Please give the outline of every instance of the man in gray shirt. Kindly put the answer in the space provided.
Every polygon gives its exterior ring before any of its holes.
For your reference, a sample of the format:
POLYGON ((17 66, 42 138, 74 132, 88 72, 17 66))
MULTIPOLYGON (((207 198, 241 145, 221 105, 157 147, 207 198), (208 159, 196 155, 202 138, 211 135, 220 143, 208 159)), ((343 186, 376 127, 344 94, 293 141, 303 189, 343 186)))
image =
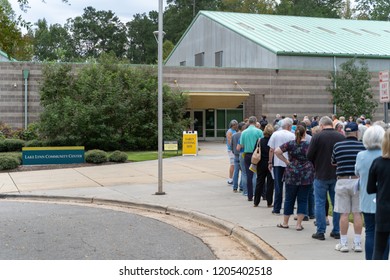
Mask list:
POLYGON ((238 190, 238 185, 241 185, 240 186, 240 190, 243 190, 244 186, 243 185, 244 182, 246 184, 245 178, 243 178, 245 173, 243 173, 240 167, 240 160, 239 158, 240 154, 240 150, 237 150, 237 145, 238 145, 242 130, 245 128, 245 122, 240 122, 237 127, 237 131, 232 137, 231 143, 232 143, 231 149, 234 155, 234 163, 233 184, 233 192, 237 192, 238 190), (240 169, 241 171, 241 179, 240 184, 238 184, 239 175, 240 169))

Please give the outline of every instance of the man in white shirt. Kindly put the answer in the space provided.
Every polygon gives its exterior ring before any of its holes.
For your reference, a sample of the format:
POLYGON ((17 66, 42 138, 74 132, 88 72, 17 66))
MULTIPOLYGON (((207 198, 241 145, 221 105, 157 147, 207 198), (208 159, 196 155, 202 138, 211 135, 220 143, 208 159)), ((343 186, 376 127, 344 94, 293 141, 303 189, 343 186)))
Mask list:
MULTIPOLYGON (((273 133, 269 141, 268 146, 270 147, 268 167, 269 167, 270 171, 273 169, 274 177, 275 181, 274 186, 274 205, 272 213, 276 215, 280 215, 280 210, 282 205, 283 197, 283 183, 282 179, 286 165, 284 162, 274 155, 274 150, 283 144, 290 141, 295 139, 295 135, 291 131, 292 126, 293 122, 291 118, 286 118, 281 121, 281 125, 282 129, 277 131, 273 133)), ((288 158, 287 152, 283 155, 288 158)))

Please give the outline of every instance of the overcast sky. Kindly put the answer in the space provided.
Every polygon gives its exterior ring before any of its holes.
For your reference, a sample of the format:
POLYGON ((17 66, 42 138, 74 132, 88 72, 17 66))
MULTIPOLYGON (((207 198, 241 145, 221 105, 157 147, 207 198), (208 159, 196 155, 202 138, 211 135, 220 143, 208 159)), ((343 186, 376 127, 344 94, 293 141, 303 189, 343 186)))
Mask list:
MULTIPOLYGON (((45 18, 49 24, 53 24, 58 23, 62 25, 65 23, 68 18, 73 18, 77 16, 81 16, 85 7, 91 6, 97 10, 113 11, 120 19, 124 23, 125 23, 133 19, 133 15, 140 13, 147 13, 153 10, 158 11, 159 0, 69 0, 69 4, 64 3, 60 0, 45 0, 46 4, 41 1, 43 0, 29 0, 29 5, 31 8, 25 13, 20 10, 17 0, 9 0, 14 10, 17 15, 22 15, 22 18, 28 22, 35 23, 40 19, 45 18)), ((164 6, 167 1, 163 0, 164 6)))

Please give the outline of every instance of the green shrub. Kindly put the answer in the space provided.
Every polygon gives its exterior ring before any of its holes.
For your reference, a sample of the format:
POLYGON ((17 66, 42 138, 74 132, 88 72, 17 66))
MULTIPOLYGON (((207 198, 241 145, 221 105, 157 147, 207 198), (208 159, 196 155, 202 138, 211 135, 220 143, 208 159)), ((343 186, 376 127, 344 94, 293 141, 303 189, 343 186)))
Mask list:
POLYGON ((36 140, 32 140, 25 142, 25 147, 42 147, 46 146, 46 143, 44 141, 35 139, 36 140))
POLYGON ((118 150, 117 150, 110 154, 109 157, 109 161, 112 162, 122 162, 122 163, 127 161, 128 159, 128 155, 124 152, 122 152, 118 150))
POLYGON ((4 155, 0 156, 0 170, 6 170, 13 169, 17 168, 20 164, 20 160, 15 156, 7 155, 4 155))
POLYGON ((14 132, 11 126, 5 123, 0 121, 0 134, 3 135, 4 138, 8 138, 12 137, 14 132))
POLYGON ((1 141, 0 142, 0 152, 6 152, 21 151, 24 146, 25 142, 25 141, 18 139, 6 139, 1 141))
POLYGON ((73 139, 61 137, 56 137, 58 138, 46 140, 45 142, 45 146, 55 147, 64 146, 78 146, 78 145, 73 139))
POLYGON ((103 163, 108 161, 108 156, 106 152, 105 151, 94 149, 96 150, 91 150, 86 152, 85 154, 85 158, 86 162, 91 163, 100 164, 98 163, 103 163))
POLYGON ((0 139, 0 152, 6 152, 7 151, 7 147, 5 143, 5 141, 0 139))

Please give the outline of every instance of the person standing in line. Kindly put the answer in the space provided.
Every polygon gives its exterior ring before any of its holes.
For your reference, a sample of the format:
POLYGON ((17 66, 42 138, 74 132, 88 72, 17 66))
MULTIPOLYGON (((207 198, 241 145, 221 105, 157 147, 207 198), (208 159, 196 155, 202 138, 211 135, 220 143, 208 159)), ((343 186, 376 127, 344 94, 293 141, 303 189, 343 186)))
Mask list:
MULTIPOLYGON (((365 226, 365 260, 372 260, 373 254, 375 230, 375 215, 376 211, 375 194, 367 194, 367 184, 369 173, 369 169, 373 161, 377 158, 381 156, 382 152, 381 150, 383 137, 386 131, 379 125, 375 125, 368 128, 363 137, 363 144, 367 150, 358 153, 356 160, 355 173, 359 178, 359 184, 360 188, 359 190, 360 210, 363 214, 365 226)), ((388 259, 389 253, 389 245, 384 254, 383 259, 388 259)))
MULTIPOLYGON (((237 133, 235 133, 232 137, 232 144, 231 149, 234 155, 234 163, 233 184, 233 192, 238 192, 239 184, 239 174, 241 169, 240 166, 240 160, 239 158, 240 154, 240 150, 237 150, 237 146, 243 129, 245 125, 245 123, 244 122, 240 122, 237 127, 237 133)), ((241 170, 241 183, 243 182, 243 174, 241 170)), ((240 190, 243 190, 243 188, 241 184, 240 183, 240 190)))
POLYGON ((315 127, 319 125, 318 120, 318 116, 314 116, 312 121, 311 124, 311 128, 315 127))
POLYGON ((340 133, 344 136, 345 136, 345 133, 343 124, 340 122, 338 122, 335 127, 335 130, 340 133))
MULTIPOLYGON (((332 120, 327 116, 320 118, 319 125, 322 130, 314 135, 313 136, 309 146, 307 157, 313 163, 315 170, 315 178, 313 183, 314 189, 315 208, 316 224, 317 230, 311 237, 318 240, 325 240, 326 224, 325 206, 328 194, 329 193, 332 205, 334 205, 336 176, 336 167, 331 165, 331 160, 334 144, 345 139, 343 135, 334 130, 332 120)), ((339 226, 339 213, 333 211, 333 228, 330 234, 330 236, 336 239, 340 239, 339 226)))
POLYGON ((382 156, 374 160, 370 168, 367 184, 367 194, 376 194, 376 199, 375 232, 374 245, 373 260, 379 260, 383 259, 384 253, 389 243, 390 237, 390 224, 389 220, 390 214, 390 129, 385 132, 382 144, 382 156))
POLYGON ((276 114, 276 117, 273 123, 274 127, 281 119, 281 115, 280 114, 276 114))
POLYGON ((369 119, 369 118, 365 120, 365 126, 368 128, 372 126, 371 119, 369 119))
POLYGON ((362 228, 363 224, 362 217, 359 207, 359 192, 357 187, 359 179, 355 174, 355 167, 357 154, 361 151, 365 150, 363 143, 357 139, 358 133, 358 124, 351 122, 345 126, 346 139, 335 144, 332 155, 332 164, 336 166, 336 170, 337 180, 335 188, 335 198, 334 211, 340 213, 340 242, 336 245, 335 249, 341 252, 349 252, 348 241, 349 213, 353 214, 353 224, 355 235, 352 250, 356 252, 362 252, 361 239, 362 228))
MULTIPOLYGON (((242 195, 247 196, 247 179, 245 163, 245 157, 244 148, 240 145, 241 135, 237 142, 236 150, 239 151, 239 161, 241 173, 241 177, 239 186, 241 191, 242 191, 242 195)), ((245 121, 247 122, 243 121, 244 125, 243 125, 241 133, 248 127, 248 120, 245 121)))
POLYGON ((236 132, 238 124, 239 123, 235 120, 231 120, 228 131, 226 133, 226 142, 227 150, 229 158, 229 164, 230 162, 229 169, 229 177, 227 181, 228 184, 232 185, 233 183, 234 163, 234 155, 232 149, 232 137, 236 132))
POLYGON ((362 141, 362 139, 367 128, 367 127, 364 122, 361 118, 357 118, 356 121, 356 122, 358 126, 358 135, 357 137, 359 141, 362 141))
POLYGON ((285 143, 276 149, 274 152, 277 157, 286 164, 286 170, 285 168, 284 178, 286 185, 286 195, 284 205, 284 214, 283 223, 276 225, 280 228, 288 228, 289 217, 293 214, 294 210, 295 201, 297 201, 297 219, 296 230, 299 231, 303 230, 302 222, 307 210, 309 188, 312 184, 314 179, 314 168, 311 162, 307 158, 307 151, 310 143, 305 139, 306 133, 306 128, 298 124, 295 134, 295 139, 285 143), (283 155, 286 151, 288 154, 288 159, 283 155))
POLYGON ((337 117, 337 115, 333 114, 332 117, 333 124, 333 128, 335 128, 336 125, 339 121, 337 117))
POLYGON ((344 128, 347 123, 344 116, 340 116, 339 121, 343 126, 343 130, 344 128))
POLYGON ((240 139, 240 143, 238 146, 239 150, 242 146, 244 148, 245 158, 244 156, 245 161, 245 165, 247 180, 247 193, 248 201, 253 201, 253 177, 254 173, 250 169, 252 155, 257 141, 259 138, 263 138, 263 133, 260 129, 256 128, 257 119, 254 115, 249 118, 249 125, 242 133, 240 139))
POLYGON ((269 149, 268 143, 270 138, 274 131, 272 124, 267 124, 265 127, 263 134, 264 134, 264 138, 259 139, 260 140, 261 154, 261 159, 257 166, 257 178, 255 191, 254 204, 256 208, 259 204, 265 187, 266 185, 266 194, 265 196, 267 201, 267 205, 269 208, 272 207, 273 200, 274 184, 274 180, 270 171, 268 168, 269 156, 269 149))
MULTIPOLYGON (((270 147, 269 156, 268 169, 274 172, 274 205, 272 213, 279 216, 283 200, 283 177, 286 166, 286 164, 275 155, 274 156, 274 151, 283 144, 290 141, 295 139, 295 135, 291 131, 292 126, 293 122, 291 118, 284 118, 281 122, 281 129, 273 133, 269 140, 268 145, 270 147)), ((288 158, 287 152, 283 155, 288 158)))

